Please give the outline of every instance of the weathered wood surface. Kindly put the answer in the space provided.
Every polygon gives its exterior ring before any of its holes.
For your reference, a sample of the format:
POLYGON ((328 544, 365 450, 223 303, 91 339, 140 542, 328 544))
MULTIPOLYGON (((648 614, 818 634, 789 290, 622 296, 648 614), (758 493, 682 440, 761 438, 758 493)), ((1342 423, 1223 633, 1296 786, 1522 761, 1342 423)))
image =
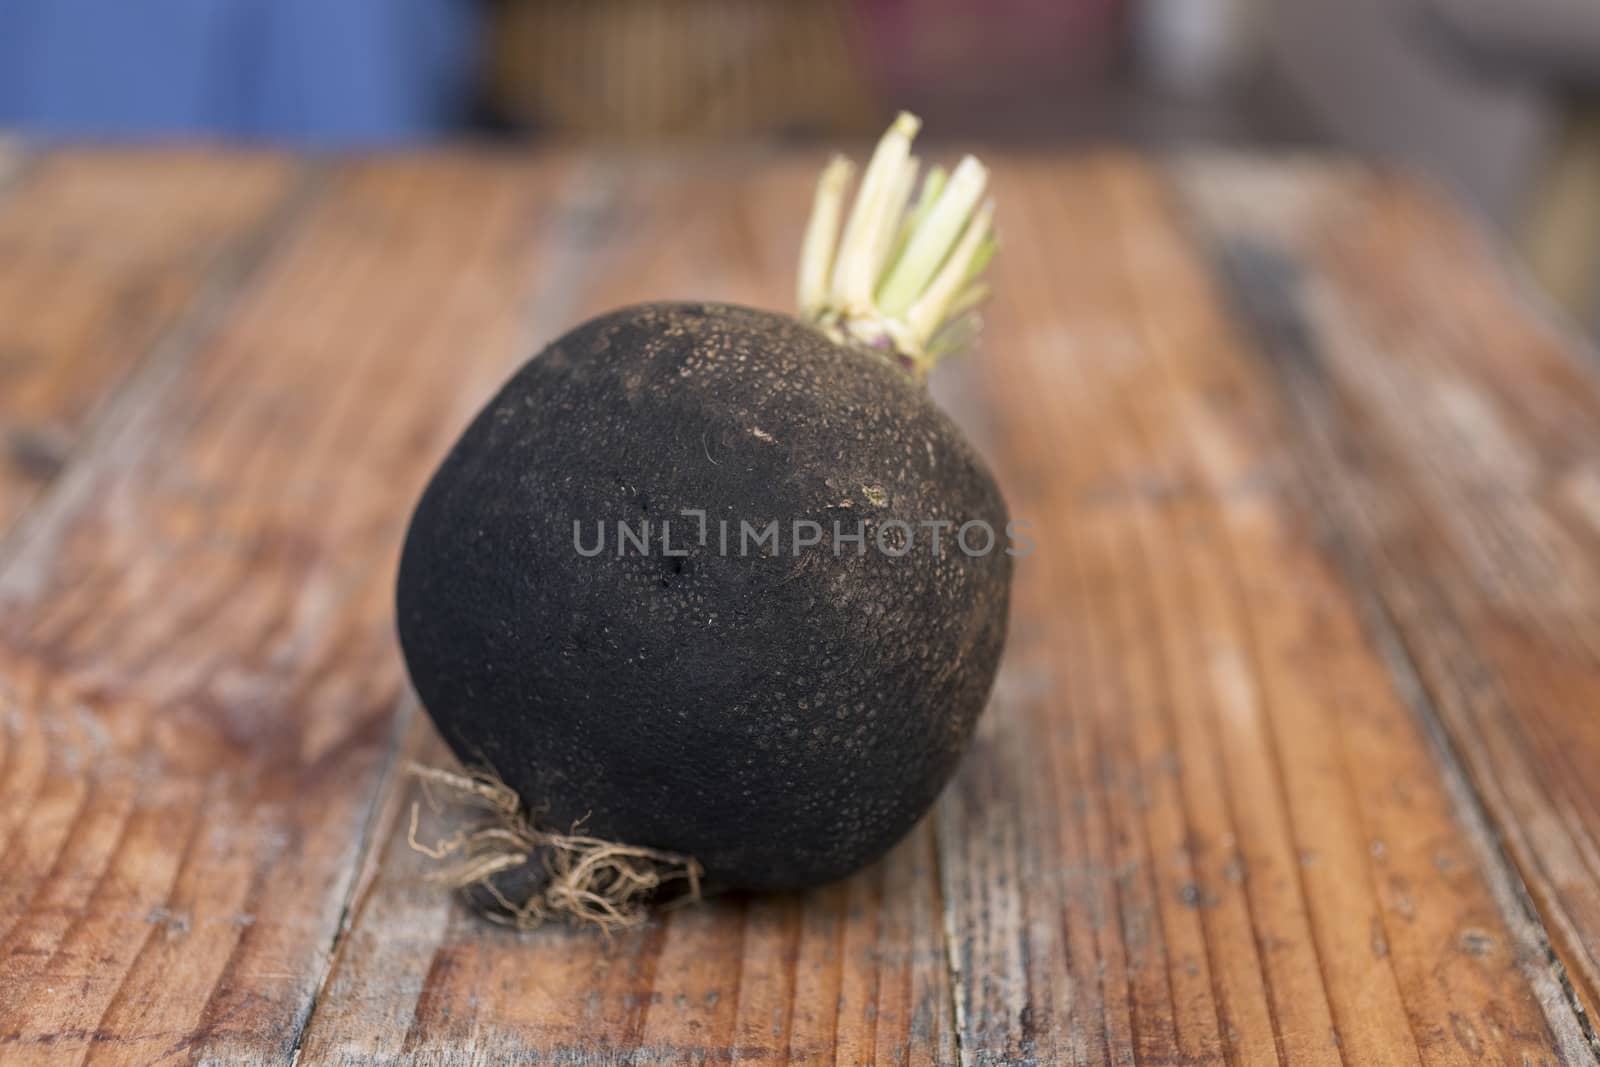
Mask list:
POLYGON ((1400 694, 1307 502, 1320 491, 1292 462, 1292 426, 1217 304, 1215 287, 1162 186, 1138 163, 1113 161, 1066 170, 1050 165, 1013 169, 1001 190, 1016 232, 1050 237, 1009 243, 984 365, 1000 464, 1015 511, 1037 521, 1042 545, 1024 582, 1007 670, 977 751, 939 812, 958 975, 977 1062, 1123 1062, 1456 1063, 1540 1061, 1553 1042, 1574 1058, 1585 1054, 1536 932, 1496 894, 1493 848, 1479 825, 1464 823, 1419 722, 1400 694))
POLYGON ((1380 601, 1384 624, 1406 650, 1432 706, 1515 861, 1587 1006, 1600 1005, 1600 391, 1594 355, 1544 315, 1529 313, 1489 241, 1441 202, 1404 180, 1351 168, 1287 167, 1263 173, 1212 160, 1192 163, 1182 174, 1185 195, 1263 353, 1288 390, 1310 474, 1326 489, 1323 502, 1380 601))
MULTIPOLYGON (((284 1061, 292 1054, 321 984, 364 846, 380 773, 393 757, 402 674, 392 640, 390 581, 403 504, 467 411, 523 342, 523 302, 540 264, 534 235, 547 220, 563 169, 476 161, 428 160, 342 167, 278 237, 253 281, 216 329, 151 365, 104 415, 92 449, 77 459, 8 545, 0 576, 0 665, 7 719, 2 812, 7 848, 0 926, 0 1032, 6 1062, 284 1061), (400 380, 423 402, 394 403, 400 380)), ((226 166, 203 180, 226 181, 226 166)))
POLYGON ((0 219, 0 468, 0 531, 65 464, 95 412, 117 390, 157 340, 172 332, 184 310, 224 302, 260 239, 292 197, 297 168, 285 159, 249 155, 224 159, 195 153, 72 151, 32 163, 0 146, 0 196, 6 197, 0 219))
POLYGON ((1019 567, 1012 645, 974 751, 931 817, 884 861, 849 881, 806 896, 723 898, 609 940, 556 927, 522 935, 477 922, 425 880, 429 866, 404 841, 411 806, 423 800, 423 836, 447 832, 403 767, 445 756, 405 688, 389 619, 394 557, 410 503, 452 435, 518 357, 583 316, 630 300, 695 296, 784 307, 814 159, 749 153, 694 161, 438 155, 301 167, 269 157, 73 155, 26 160, 0 193, 0 350, 29 353, 0 384, 0 428, 62 427, 57 461, 0 470, 0 698, 6 706, 0 763, 0 1062, 436 1062, 910 1064, 1593 1063, 1595 1042, 1578 1000, 1594 992, 1600 744, 1591 638, 1600 393, 1570 351, 1538 328, 1461 225, 1409 185, 1338 167, 1241 162, 1167 173, 1131 158, 996 160, 1006 239, 985 351, 934 384, 986 453, 1039 546, 1019 567), (160 215, 126 211, 126 197, 160 199, 160 215))

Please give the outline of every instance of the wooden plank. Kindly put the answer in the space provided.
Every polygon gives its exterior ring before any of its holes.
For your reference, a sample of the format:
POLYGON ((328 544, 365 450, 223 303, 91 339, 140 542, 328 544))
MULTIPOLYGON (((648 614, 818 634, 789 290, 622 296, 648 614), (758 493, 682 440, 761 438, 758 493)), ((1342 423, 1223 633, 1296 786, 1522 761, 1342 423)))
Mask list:
MULTIPOLYGON (((285 157, 187 152, 74 150, 54 152, 28 164, 12 178, 0 203, 0 531, 4 531, 64 466, 92 419, 158 342, 174 331, 191 311, 220 303, 292 197, 301 167, 285 157)), ((0 183, 18 158, 0 155, 0 183)))
POLYGON ((984 358, 968 371, 991 413, 990 446, 1016 516, 1034 521, 1038 550, 1019 566, 1013 646, 974 754, 940 809, 939 832, 966 1063, 1443 1063, 1580 1061, 1583 1037, 1545 965, 1536 931, 1508 920, 1492 891, 1493 843, 1462 821, 1425 732, 1409 712, 1318 527, 1308 487, 1286 460, 1293 429, 1216 302, 1204 265, 1147 169, 1115 158, 1070 169, 1047 163, 999 168, 1006 237, 984 358))
POLYGON ((1185 167, 1180 183, 1305 430, 1305 459, 1351 546, 1351 556, 1425 688, 1424 698, 1464 763, 1551 933, 1577 993, 1591 1011, 1600 1003, 1600 660, 1600 393, 1591 351, 1542 316, 1485 238, 1443 201, 1390 174, 1288 165, 1268 170, 1215 158, 1185 167))
MULTIPOLYGON (((814 161, 749 155, 694 162, 403 158, 340 166, 215 334, 194 328, 119 393, 67 470, 0 551, 0 835, 0 1058, 7 1062, 431 1062, 981 1064, 1583 1062, 1587 1038, 1449 749, 1436 743, 1397 648, 1345 555, 1281 397, 1219 305, 1213 279, 1156 177, 1129 159, 997 161, 1007 239, 986 353, 947 372, 934 387, 983 445, 1039 545, 1019 569, 1013 645, 975 750, 934 816, 878 866, 816 894, 719 899, 609 940, 559 927, 517 934, 476 921, 436 888, 403 837, 418 792, 403 763, 444 761, 437 737, 403 692, 390 623, 394 550, 421 481, 473 409, 518 358, 583 315, 632 300, 697 296, 784 307, 814 161)), ((1530 410, 1546 394, 1505 385, 1530 410)), ((1446 227, 1413 237, 1451 247, 1446 227)), ((447 830, 425 807, 423 836, 447 830)))
MULTIPOLYGON (((937 856, 924 827, 877 869, 808 898, 717 901, 608 942, 560 929, 513 935, 467 920, 424 881, 428 865, 401 840, 416 789, 393 783, 347 936, 300 1053, 304 1062, 460 1062, 521 1056, 576 1063, 803 1062, 1063 1063, 1072 1062, 1576 1062, 1583 1038, 1543 965, 1538 931, 1502 911, 1492 842, 1469 822, 1328 552, 1295 472, 1280 463, 1290 431, 1213 301, 1209 282, 1148 176, 1125 163, 999 167, 1011 221, 988 353, 936 385, 994 454, 1018 515, 1033 517, 1042 544, 1021 573, 1014 646, 976 750, 936 819, 937 856), (960 1049, 951 1042, 934 908, 943 906, 960 1049), (1059 248, 1097 249, 1097 256, 1061 257, 1059 248)), ((610 253, 585 309, 688 291, 782 307, 805 170, 779 163, 755 174, 710 170, 648 181, 626 244, 610 253)), ((430 762, 443 756, 431 731, 417 719, 404 752, 430 762)), ((445 831, 424 809, 423 837, 445 831)))
MULTIPOLYGON (((424 799, 409 788, 397 792, 379 835, 385 850, 359 903, 326 993, 320 998, 299 1062, 360 1064, 546 1061, 571 1064, 790 1063, 950 1064, 954 1055, 932 839, 926 828, 862 876, 807 896, 731 897, 666 914, 646 929, 606 938, 557 926, 520 934, 471 918, 427 877, 432 867, 405 844, 409 806, 424 799)), ((405 754, 436 765, 447 757, 432 731, 419 716, 405 754)), ((424 809, 419 834, 424 841, 443 837, 456 825, 424 809)))
MULTIPOLYGON (((729 898, 665 915, 649 927, 604 940, 588 932, 553 927, 521 935, 471 919, 425 878, 431 866, 404 841, 408 811, 423 798, 411 782, 396 778, 376 836, 383 849, 363 878, 352 923, 301 1049, 300 1063, 505 1062, 524 1060, 578 1064, 774 1063, 945 1064, 955 1059, 932 827, 924 826, 883 862, 842 884, 802 897, 729 898)), ((638 300, 710 298, 781 308, 791 303, 792 262, 814 174, 812 160, 723 159, 696 165, 627 163, 632 182, 624 192, 598 263, 578 264, 566 273, 595 279, 579 301, 586 315, 638 300)), ((403 757, 436 764, 447 757, 430 728, 418 716, 403 757)), ((421 837, 444 836, 449 826, 426 816, 421 837)), ((546 340, 563 324, 549 322, 546 340)))
MULTIPOLYGON (((73 466, 19 531, 0 565, 0 665, 6 721, 0 792, 7 861, 0 877, 0 1058, 9 1063, 285 1062, 293 1052, 338 933, 383 767, 397 744, 393 712, 403 685, 390 611, 395 551, 408 506, 432 461, 522 342, 526 296, 538 277, 542 226, 565 223, 556 195, 569 168, 476 158, 424 158, 342 166, 220 330, 120 395, 73 466)), ((84 218, 58 217, 60 240, 86 256, 127 246, 108 230, 164 231, 177 224, 90 199, 84 218)), ((6 299, 27 306, 17 286, 36 284, 33 273, 6 286, 6 299)))

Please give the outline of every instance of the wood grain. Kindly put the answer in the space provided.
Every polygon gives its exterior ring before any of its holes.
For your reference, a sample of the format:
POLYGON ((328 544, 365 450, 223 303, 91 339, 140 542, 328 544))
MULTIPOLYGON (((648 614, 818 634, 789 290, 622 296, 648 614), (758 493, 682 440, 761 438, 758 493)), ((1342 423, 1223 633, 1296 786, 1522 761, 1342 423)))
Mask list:
POLYGON ((74 150, 52 154, 30 165, 21 156, 0 156, 0 355, 0 532, 10 525, 39 490, 61 470, 96 413, 161 341, 181 331, 186 316, 223 303, 292 196, 301 167, 287 158, 262 155, 74 150))
POLYGON ((1041 544, 1019 573, 1016 636, 977 750, 939 814, 963 1005, 963 1050, 974 1063, 1146 1062, 1427 1063, 1542 1062, 1584 1055, 1581 1036, 1559 996, 1540 1002, 1541 948, 1502 915, 1482 867, 1497 857, 1460 822, 1424 732, 1408 712, 1306 504, 1311 491, 1284 460, 1292 429, 1216 304, 1203 263, 1145 167, 1119 159, 1068 171, 1050 164, 1004 172, 1010 234, 984 364, 1000 467, 1015 513, 1035 520, 1041 544))
MULTIPOLYGON (((1539 1063, 1583 1056, 1582 1037, 1543 957, 1539 931, 1506 914, 1490 882, 1500 857, 1461 813, 1317 531, 1294 472, 1277 462, 1287 436, 1273 391, 1258 382, 1216 306, 1198 258, 1140 168, 1003 167, 1002 195, 1025 236, 1011 239, 986 357, 935 385, 995 455, 1018 515, 1034 515, 1041 545, 1019 585, 1015 643, 975 754, 940 809, 934 856, 923 831, 866 875, 802 901, 723 901, 608 944, 560 930, 513 936, 462 920, 424 880, 428 867, 397 835, 419 793, 397 782, 378 840, 388 839, 302 1051, 306 1062, 537 1056, 578 1063, 783 1062, 953 1062, 952 1025, 964 1063, 1170 1062, 1539 1063), (928 907, 943 904, 954 987, 947 984, 928 907), (1074 268, 1049 253, 1056 244, 1103 249, 1074 268), (893 1015, 884 994, 909 978, 913 1010, 893 1015), (926 878, 937 869, 943 893, 929 897, 926 878)), ((767 304, 783 298, 789 225, 766 205, 802 200, 801 180, 713 170, 650 189, 661 230, 633 226, 586 310, 656 294, 679 295, 685 260, 712 294, 767 304)), ((406 757, 440 758, 432 732, 417 726, 406 757)))
POLYGON ((293 1051, 339 927, 381 771, 395 744, 393 714, 403 678, 393 647, 390 600, 394 551, 407 506, 432 459, 522 340, 524 299, 535 282, 540 218, 565 169, 475 160, 424 159, 341 168, 216 334, 120 399, 97 428, 95 444, 28 520, 0 568, 0 665, 8 725, 0 790, 8 855, 0 906, 0 1057, 7 1062, 284 1062, 293 1051))
POLYGON ((1357 168, 1290 167, 1253 172, 1211 160, 1190 165, 1182 183, 1242 309, 1263 337, 1263 350, 1302 422, 1305 459, 1398 640, 1520 871, 1589 1011, 1600 1005, 1600 565, 1600 401, 1592 352, 1534 313, 1488 242, 1442 200, 1395 176, 1357 168))
POLYGON ((1037 544, 1018 568, 1012 644, 974 749, 934 813, 884 860, 846 882, 806 895, 720 898, 611 939, 558 927, 520 934, 478 922, 439 889, 405 834, 415 804, 423 840, 453 829, 405 769, 447 757, 404 685, 390 617, 395 549, 420 484, 477 405, 520 358, 585 315, 634 300, 702 297, 784 308, 815 159, 750 150, 703 157, 411 155, 333 164, 308 187, 270 159, 152 162, 147 182, 185 211, 177 186, 208 166, 238 167, 190 208, 208 221, 162 223, 112 210, 123 188, 103 165, 35 186, 37 173, 80 167, 74 154, 29 163, 0 216, 35 244, 13 265, 0 239, 0 306, 29 307, 40 271, 71 268, 76 302, 51 316, 100 323, 124 278, 160 276, 173 291, 136 352, 58 323, 57 360, 28 363, 34 408, 75 427, 66 467, 32 492, 0 553, 0 835, 0 1062, 51 1063, 1088 1064, 1581 1064, 1595 1056, 1542 920, 1575 970, 1594 870, 1567 867, 1527 904, 1519 875, 1558 829, 1581 857, 1589 686, 1590 560, 1562 539, 1588 536, 1596 385, 1532 325, 1456 223, 1408 186, 1367 185, 1340 168, 1239 166, 1261 185, 1183 181, 1187 205, 1205 207, 1204 242, 1159 172, 1132 157, 996 159, 1005 243, 984 353, 942 372, 933 389, 986 453, 1037 544), (1210 256, 1247 219, 1266 219, 1275 278, 1295 280, 1293 319, 1234 318, 1210 256), (1409 426, 1385 375, 1439 375, 1452 384, 1409 426), (1466 728, 1518 692, 1516 762, 1466 728), (124 252, 106 282, 83 278, 84 233, 124 252), (1514 345, 1537 350, 1533 382, 1511 372, 1514 345), (56 264, 39 250, 55 231, 80 235, 56 264), (1561 804, 1512 806, 1512 782, 1561 804), (1445 292, 1488 309, 1450 315, 1445 292), (1502 499, 1547 516, 1506 518, 1502 499), (1379 341, 1409 356, 1377 365, 1379 341))

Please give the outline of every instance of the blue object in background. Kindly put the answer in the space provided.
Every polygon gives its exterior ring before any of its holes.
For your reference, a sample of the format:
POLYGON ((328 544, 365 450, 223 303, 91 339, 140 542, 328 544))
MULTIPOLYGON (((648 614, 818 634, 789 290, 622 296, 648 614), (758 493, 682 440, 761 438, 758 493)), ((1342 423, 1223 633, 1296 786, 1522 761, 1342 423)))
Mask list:
POLYGON ((479 10, 471 0, 0 0, 0 126, 46 135, 103 137, 200 136, 317 144, 378 144, 433 137, 458 126, 466 115, 476 71, 479 10))

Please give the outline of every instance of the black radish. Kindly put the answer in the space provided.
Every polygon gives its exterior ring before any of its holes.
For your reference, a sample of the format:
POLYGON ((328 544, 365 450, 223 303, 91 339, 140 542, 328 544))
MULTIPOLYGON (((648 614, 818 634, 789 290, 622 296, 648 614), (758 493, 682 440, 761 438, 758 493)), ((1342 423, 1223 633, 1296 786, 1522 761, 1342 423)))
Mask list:
POLYGON ((527 924, 557 914, 626 926, 664 889, 796 889, 840 879, 882 855, 922 817, 953 771, 987 699, 1004 643, 1013 557, 1027 547, 986 467, 958 428, 929 398, 923 378, 938 358, 972 342, 994 237, 984 169, 973 157, 917 180, 914 117, 902 114, 878 146, 840 232, 851 165, 839 158, 824 170, 800 259, 800 317, 721 304, 649 304, 617 310, 575 327, 524 365, 472 422, 427 486, 407 533, 398 580, 398 625, 406 661, 421 702, 469 775, 435 773, 495 810, 489 826, 460 840, 456 878, 498 917, 527 924))

